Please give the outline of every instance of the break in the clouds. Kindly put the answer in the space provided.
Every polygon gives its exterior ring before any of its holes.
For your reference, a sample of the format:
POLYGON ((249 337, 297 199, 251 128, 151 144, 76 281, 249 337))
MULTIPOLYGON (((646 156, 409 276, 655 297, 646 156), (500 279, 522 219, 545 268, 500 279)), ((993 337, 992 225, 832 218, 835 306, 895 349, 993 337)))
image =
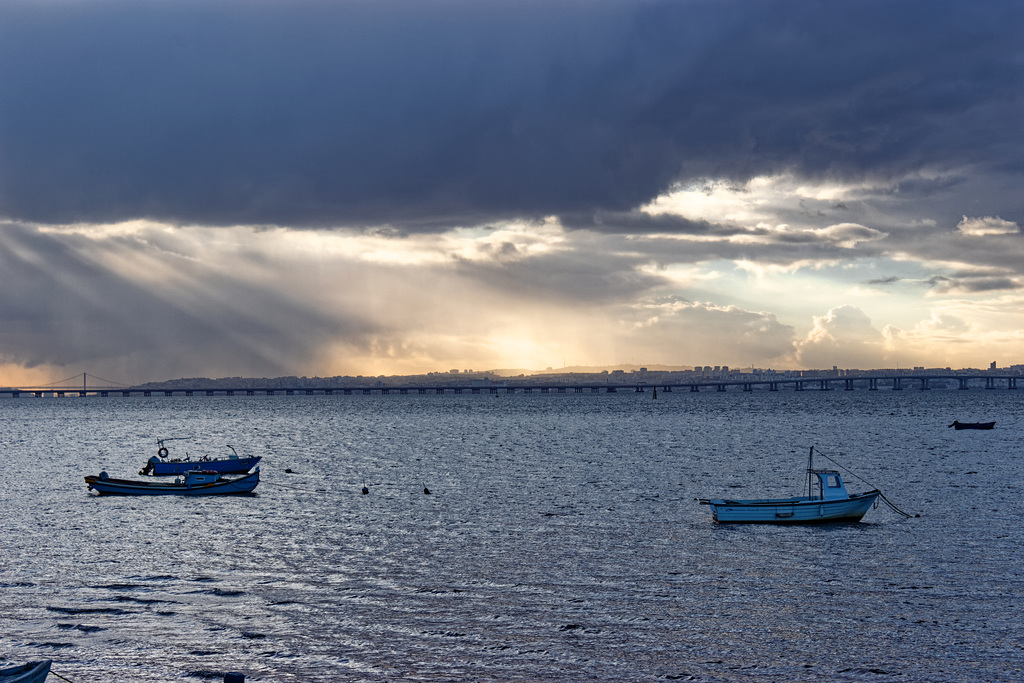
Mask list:
POLYGON ((1016 223, 1004 220, 998 217, 969 218, 965 215, 956 228, 963 234, 971 236, 1000 235, 1020 233, 1020 228, 1016 223))
POLYGON ((1018 37, 1024 6, 1006 1, 977 6, 947 1, 690 0, 296 1, 189 0, 141 3, 122 0, 9 1, 0 5, 0 256, 6 284, 0 294, 0 367, 10 373, 90 370, 130 381, 189 374, 321 374, 612 363, 813 366, 972 365, 1021 361, 1019 308, 1024 270, 1022 177, 1024 56, 1018 37))

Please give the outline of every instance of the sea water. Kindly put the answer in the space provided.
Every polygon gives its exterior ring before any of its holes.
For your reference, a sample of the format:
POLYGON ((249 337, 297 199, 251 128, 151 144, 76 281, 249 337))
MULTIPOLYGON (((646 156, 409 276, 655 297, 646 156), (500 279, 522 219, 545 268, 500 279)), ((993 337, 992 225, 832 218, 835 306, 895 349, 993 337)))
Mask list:
POLYGON ((1024 678, 1021 412, 1024 390, 864 391, 565 394, 515 394, 0 399, 0 663, 53 658, 53 671, 72 681, 222 681, 225 672, 242 672, 248 681, 964 681, 1016 681, 1024 678), (850 492, 879 488, 909 519, 882 504, 859 523, 817 526, 716 525, 698 497, 780 497, 801 494, 811 445, 821 466, 842 465, 850 492), (131 479, 156 450, 156 439, 174 437, 173 455, 222 455, 230 443, 241 456, 262 456, 260 485, 252 497, 97 497, 85 489, 86 473, 131 479), (992 432, 947 429, 952 420, 998 422, 992 432))

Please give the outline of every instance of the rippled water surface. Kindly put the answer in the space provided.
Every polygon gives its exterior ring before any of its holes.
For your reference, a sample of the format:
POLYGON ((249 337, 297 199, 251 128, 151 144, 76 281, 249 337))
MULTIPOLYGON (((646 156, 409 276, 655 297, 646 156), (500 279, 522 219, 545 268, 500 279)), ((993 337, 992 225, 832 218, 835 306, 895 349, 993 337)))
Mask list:
POLYGON ((0 399, 0 452, 5 474, 0 495, 0 658, 16 661, 53 658, 53 670, 72 681, 221 681, 226 671, 243 672, 247 681, 648 680, 745 681, 1016 681, 1024 678, 1021 442, 1023 391, 820 391, 587 394, 0 399), (809 445, 863 478, 846 477, 851 491, 879 488, 912 519, 881 505, 857 524, 805 527, 715 525, 694 498, 784 496, 800 494, 809 445), (234 444, 240 455, 263 455, 261 483, 252 497, 176 498, 94 497, 81 478, 105 470, 113 477, 135 478, 159 437, 191 437, 172 444, 196 457, 234 444), (998 422, 986 433, 946 429, 951 420, 998 422))

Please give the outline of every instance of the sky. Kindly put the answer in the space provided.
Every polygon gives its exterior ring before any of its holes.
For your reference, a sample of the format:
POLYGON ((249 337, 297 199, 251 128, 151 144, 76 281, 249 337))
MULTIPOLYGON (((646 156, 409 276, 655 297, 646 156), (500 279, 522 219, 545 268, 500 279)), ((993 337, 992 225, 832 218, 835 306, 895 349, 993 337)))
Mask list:
POLYGON ((716 365, 783 369, 1005 366, 1024 362, 1024 6, 1016 1, 830 0, 4 0, 0 10, 0 385, 43 384, 84 372, 126 385, 182 377, 396 375, 438 371, 616 365, 716 365))

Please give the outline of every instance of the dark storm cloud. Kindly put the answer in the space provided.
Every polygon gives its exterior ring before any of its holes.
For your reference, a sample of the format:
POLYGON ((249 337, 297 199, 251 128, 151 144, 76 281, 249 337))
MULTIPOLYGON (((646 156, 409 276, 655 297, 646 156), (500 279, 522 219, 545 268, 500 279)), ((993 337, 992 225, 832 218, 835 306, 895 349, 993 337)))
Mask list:
MULTIPOLYGON (((107 222, 145 216, 177 224, 395 225, 414 232, 509 218, 629 211, 681 179, 709 176, 739 179, 787 170, 806 176, 896 176, 921 167, 958 168, 968 164, 1018 174, 1021 170, 1022 70, 1018 34, 1024 6, 1010 1, 975 5, 941 0, 830 2, 809 0, 536 2, 524 1, 357 2, 190 0, 164 3, 87 0, 80 2, 5 2, 0 15, 0 215, 38 222, 107 222)), ((987 212, 1019 221, 1020 205, 986 207, 987 212)))
POLYGON ((982 276, 955 278, 943 276, 933 276, 926 282, 932 289, 941 294, 972 294, 995 291, 1018 290, 1024 289, 1024 283, 1009 277, 998 277, 982 276))
POLYGON ((585 229, 601 233, 642 235, 665 233, 701 236, 727 237, 732 235, 749 233, 749 229, 712 223, 705 221, 694 221, 669 213, 653 215, 642 211, 625 211, 617 212, 601 210, 593 212, 560 214, 561 224, 569 229, 585 229))
POLYGON ((875 286, 888 285, 896 284, 902 281, 903 278, 896 276, 889 276, 887 277, 868 280, 867 284, 875 286))
POLYGON ((525 259, 505 260, 498 258, 489 262, 460 261, 458 265, 460 273, 476 286, 514 292, 519 296, 556 303, 575 305, 590 305, 633 300, 664 282, 664 278, 638 271, 635 266, 643 260, 643 256, 569 251, 525 259))

